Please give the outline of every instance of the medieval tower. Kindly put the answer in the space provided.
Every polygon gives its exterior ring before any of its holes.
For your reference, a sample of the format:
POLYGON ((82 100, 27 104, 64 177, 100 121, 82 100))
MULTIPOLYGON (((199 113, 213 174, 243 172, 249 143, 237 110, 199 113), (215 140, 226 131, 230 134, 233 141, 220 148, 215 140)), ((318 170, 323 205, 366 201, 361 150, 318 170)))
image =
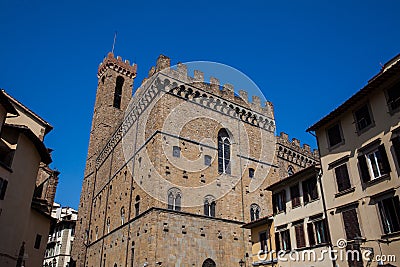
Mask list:
POLYGON ((201 71, 195 70, 192 78, 183 63, 171 68, 170 59, 161 55, 141 86, 132 95, 133 83, 136 76, 137 67, 110 53, 98 67, 98 84, 85 171, 80 202, 76 236, 73 246, 73 257, 78 266, 221 266, 225 267, 238 266, 239 260, 245 260, 250 267, 251 246, 248 230, 241 228, 244 223, 272 214, 271 198, 265 187, 292 172, 313 165, 318 159, 306 144, 301 148, 298 140, 289 141, 287 135, 275 136, 275 123, 272 102, 262 103, 256 95, 249 101, 247 92, 242 90, 235 94, 233 86, 229 84, 220 85, 218 79, 211 77, 207 83, 201 71))

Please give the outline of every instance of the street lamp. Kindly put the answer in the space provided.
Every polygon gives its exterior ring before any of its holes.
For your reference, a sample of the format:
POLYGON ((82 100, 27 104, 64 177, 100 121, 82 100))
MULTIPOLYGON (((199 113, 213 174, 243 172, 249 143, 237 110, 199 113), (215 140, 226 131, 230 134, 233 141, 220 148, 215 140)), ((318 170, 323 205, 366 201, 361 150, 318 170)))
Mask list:
POLYGON ((239 263, 240 267, 243 267, 245 263, 243 260, 244 259, 240 259, 239 263))

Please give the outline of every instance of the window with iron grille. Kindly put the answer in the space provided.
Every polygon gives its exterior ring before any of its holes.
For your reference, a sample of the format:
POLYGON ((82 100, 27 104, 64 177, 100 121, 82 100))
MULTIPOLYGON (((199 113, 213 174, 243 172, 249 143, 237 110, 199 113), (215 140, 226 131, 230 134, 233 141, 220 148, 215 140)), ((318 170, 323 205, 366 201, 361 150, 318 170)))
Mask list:
POLYGON ((371 126, 373 122, 372 117, 368 104, 366 104, 354 112, 355 121, 356 127, 358 133, 361 133, 364 132, 362 131, 367 129, 367 127, 371 126))

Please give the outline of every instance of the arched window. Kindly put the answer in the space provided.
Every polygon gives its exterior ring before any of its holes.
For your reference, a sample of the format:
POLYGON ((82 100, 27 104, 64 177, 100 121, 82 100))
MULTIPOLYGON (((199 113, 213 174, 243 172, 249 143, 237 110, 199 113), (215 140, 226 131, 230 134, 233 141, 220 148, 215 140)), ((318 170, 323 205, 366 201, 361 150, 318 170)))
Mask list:
POLYGON ((207 259, 203 262, 202 267, 216 267, 216 263, 211 259, 209 258, 207 259))
POLYGON ((204 200, 204 215, 212 217, 215 217, 215 210, 216 204, 215 199, 214 197, 209 195, 210 196, 206 196, 204 200))
POLYGON ((140 197, 138 194, 135 199, 135 216, 138 216, 140 212, 140 197))
POLYGON ((294 174, 294 170, 292 166, 290 165, 288 168, 287 173, 288 171, 288 176, 290 176, 294 174))
POLYGON ((181 191, 177 188, 173 188, 169 189, 167 194, 168 198, 168 209, 173 210, 180 211, 181 209, 181 201, 182 195, 181 191))
POLYGON ((114 267, 118 267, 116 262, 114 265, 114 267))
POLYGON ((107 222, 107 233, 111 232, 110 231, 110 217, 108 217, 107 220, 106 224, 107 222))
POLYGON ((221 129, 218 134, 218 169, 219 173, 223 173, 230 174, 231 172, 230 166, 231 146, 231 142, 230 138, 226 129, 221 129))
POLYGON ((96 226, 95 231, 95 238, 97 241, 98 237, 98 226, 96 226))
POLYGON ((122 94, 122 88, 124 83, 124 79, 122 76, 118 76, 116 80, 116 82, 114 94, 114 98, 113 105, 114 107, 119 109, 121 104, 122 94))
POLYGON ((125 210, 123 206, 121 209, 121 225, 123 225, 125 221, 125 210))
POLYGON ((256 204, 252 204, 250 207, 250 215, 251 221, 258 220, 260 218, 261 208, 256 204))

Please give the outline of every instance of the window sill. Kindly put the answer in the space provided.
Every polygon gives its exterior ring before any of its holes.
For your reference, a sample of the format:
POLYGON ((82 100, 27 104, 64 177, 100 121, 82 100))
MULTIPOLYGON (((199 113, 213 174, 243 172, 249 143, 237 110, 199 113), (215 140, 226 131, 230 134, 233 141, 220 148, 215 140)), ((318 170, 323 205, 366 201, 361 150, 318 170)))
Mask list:
POLYGON ((390 173, 386 173, 388 174, 385 174, 378 178, 373 179, 365 183, 367 186, 371 186, 386 180, 390 180, 390 173))
POLYGON ((278 215, 279 214, 287 212, 284 210, 280 210, 282 211, 275 212, 274 215, 278 215))
POLYGON ((307 246, 299 248, 293 249, 296 251, 300 251, 314 249, 321 247, 328 246, 328 243, 326 242, 324 243, 317 244, 315 245, 307 246))
POLYGON ((356 132, 358 135, 359 136, 366 132, 370 129, 374 127, 375 126, 375 122, 373 121, 372 120, 371 124, 360 130, 359 130, 356 126, 357 130, 356 128, 356 132))
POLYGON ((351 193, 355 191, 355 187, 352 187, 350 188, 339 192, 334 195, 335 198, 351 193))
POLYGON ((292 210, 296 208, 301 207, 301 202, 300 204, 293 206, 292 204, 292 210))
POLYGON ((314 202, 318 201, 320 199, 318 196, 318 198, 310 200, 310 201, 304 203, 304 205, 307 205, 314 202))
POLYGON ((397 231, 395 232, 384 234, 380 237, 383 239, 387 239, 395 237, 400 236, 400 231, 397 231))
POLYGON ((343 139, 341 142, 332 146, 329 145, 328 148, 329 151, 335 150, 337 148, 345 144, 345 140, 343 139))

